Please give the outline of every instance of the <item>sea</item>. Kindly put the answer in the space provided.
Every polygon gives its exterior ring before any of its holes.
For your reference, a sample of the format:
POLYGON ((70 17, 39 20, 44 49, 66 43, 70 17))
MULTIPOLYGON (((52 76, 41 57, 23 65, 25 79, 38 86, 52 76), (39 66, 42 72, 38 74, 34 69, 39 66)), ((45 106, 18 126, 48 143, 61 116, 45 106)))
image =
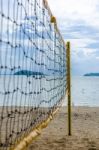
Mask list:
POLYGON ((81 77, 75 76, 77 77, 71 77, 71 90, 72 104, 75 106, 86 106, 95 107, 99 106, 99 77, 91 77, 79 76, 81 77))
MULTIPOLYGON (((54 87, 53 82, 50 83, 50 85, 46 84, 45 80, 41 80, 40 83, 37 79, 22 77, 24 78, 12 76, 14 77, 9 77, 9 76, 5 78, 2 76, 0 76, 0 106, 6 105, 10 106, 11 105, 19 105, 23 106, 26 105, 33 106, 33 105, 37 106, 41 99, 43 99, 47 100, 56 93, 57 95, 57 91, 52 91, 49 95, 44 91, 42 91, 42 93, 37 95, 29 94, 28 93, 34 91, 40 91, 40 87, 42 84, 42 88, 48 87, 47 88, 47 90, 50 90, 50 87, 54 87), (11 92, 10 94, 3 94, 6 92, 4 91, 11 92), (27 96, 23 92, 23 97, 21 93, 24 91, 27 93, 27 96), (17 87, 17 84, 19 86, 17 87), (17 91, 14 91, 15 90, 17 91)), ((71 78, 71 97, 72 105, 75 106, 86 106, 95 107, 99 106, 99 77, 92 77, 78 76, 74 76, 72 77, 71 78)), ((63 107, 65 105, 67 105, 67 98, 66 98, 63 103, 63 107)), ((44 103, 43 103, 42 102, 42 106, 48 105, 44 103)), ((55 86, 59 85, 58 84, 57 82, 55 86)), ((52 102, 51 104, 53 105, 52 102)))

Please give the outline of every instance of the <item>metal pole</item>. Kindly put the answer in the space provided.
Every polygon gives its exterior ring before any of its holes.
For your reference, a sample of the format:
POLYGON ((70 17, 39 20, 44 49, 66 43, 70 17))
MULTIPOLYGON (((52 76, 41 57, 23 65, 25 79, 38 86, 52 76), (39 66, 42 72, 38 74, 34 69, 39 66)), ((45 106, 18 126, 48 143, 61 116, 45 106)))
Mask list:
POLYGON ((71 67, 70 58, 70 42, 67 42, 66 48, 67 52, 67 90, 68 104, 68 134, 70 137, 71 133, 71 73, 70 68, 71 70, 70 65, 71 67))

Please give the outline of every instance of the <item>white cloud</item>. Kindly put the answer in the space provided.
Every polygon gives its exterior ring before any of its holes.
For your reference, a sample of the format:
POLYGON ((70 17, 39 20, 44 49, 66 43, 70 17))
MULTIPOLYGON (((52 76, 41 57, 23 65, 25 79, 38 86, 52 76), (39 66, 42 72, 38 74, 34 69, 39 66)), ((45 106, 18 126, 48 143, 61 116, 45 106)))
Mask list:
POLYGON ((86 38, 84 39, 69 39, 69 40, 71 43, 71 48, 73 52, 78 53, 80 51, 81 51, 86 55, 90 53, 91 54, 95 52, 97 50, 93 49, 89 48, 91 49, 87 48, 88 45, 96 41, 93 39, 86 38))
POLYGON ((71 43, 72 65, 73 64, 74 64, 74 68, 73 70, 80 72, 84 71, 84 67, 85 69, 85 73, 89 68, 91 69, 98 68, 93 65, 92 64, 92 63, 97 64, 97 60, 99 60, 99 57, 97 51, 99 49, 97 44, 94 43, 98 43, 99 31, 99 12, 98 8, 99 4, 99 0, 60 0, 50 0, 47 2, 49 2, 51 9, 53 13, 56 17, 57 19, 58 25, 62 34, 65 39, 65 41, 69 40, 71 43), (79 65, 78 70, 75 67, 75 62, 78 67, 79 65), (83 70, 82 67, 79 66, 83 66, 83 70), (94 66, 94 68, 91 67, 94 66))
POLYGON ((97 60, 99 60, 99 57, 96 57, 97 60))
MULTIPOLYGON (((65 20, 65 23, 63 24, 71 25, 72 23, 73 22, 78 20, 82 20, 86 22, 86 23, 96 27, 98 24, 99 26, 99 20, 98 22, 99 15, 97 7, 98 4, 99 6, 99 1, 97 0, 78 0, 80 1, 74 0, 61 0, 63 1, 57 0, 49 0, 49 3, 55 16, 59 19, 61 20, 65 20)), ((58 19, 58 23, 60 24, 60 22, 58 19)))

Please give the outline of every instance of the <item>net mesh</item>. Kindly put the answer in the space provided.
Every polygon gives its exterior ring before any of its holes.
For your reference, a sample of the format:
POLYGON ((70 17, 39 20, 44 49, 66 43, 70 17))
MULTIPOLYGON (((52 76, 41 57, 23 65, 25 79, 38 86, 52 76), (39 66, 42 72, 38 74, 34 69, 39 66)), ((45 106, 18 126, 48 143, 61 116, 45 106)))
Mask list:
POLYGON ((58 107, 59 107, 65 94, 66 88, 66 48, 59 31, 58 31, 56 23, 51 23, 51 19, 52 15, 50 10, 46 2, 41 0, 0 0, 0 149, 7 149, 13 145, 15 145, 15 141, 20 140, 28 134, 34 128, 39 124, 48 118, 49 115, 58 107))

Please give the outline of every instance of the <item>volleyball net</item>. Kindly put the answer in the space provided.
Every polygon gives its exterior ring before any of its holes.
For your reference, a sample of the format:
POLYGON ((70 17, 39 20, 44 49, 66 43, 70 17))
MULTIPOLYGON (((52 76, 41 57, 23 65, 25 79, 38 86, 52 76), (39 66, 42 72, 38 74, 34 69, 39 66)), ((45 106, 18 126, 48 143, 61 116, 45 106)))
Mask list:
POLYGON ((5 150, 16 146, 17 143, 23 139, 30 133, 39 125, 49 118, 49 117, 61 104, 64 97, 66 93, 66 84, 67 86, 66 75, 67 75, 66 70, 67 65, 66 62, 66 46, 62 37, 58 29, 56 20, 53 16, 48 5, 46 0, 0 0, 0 149, 5 150))

